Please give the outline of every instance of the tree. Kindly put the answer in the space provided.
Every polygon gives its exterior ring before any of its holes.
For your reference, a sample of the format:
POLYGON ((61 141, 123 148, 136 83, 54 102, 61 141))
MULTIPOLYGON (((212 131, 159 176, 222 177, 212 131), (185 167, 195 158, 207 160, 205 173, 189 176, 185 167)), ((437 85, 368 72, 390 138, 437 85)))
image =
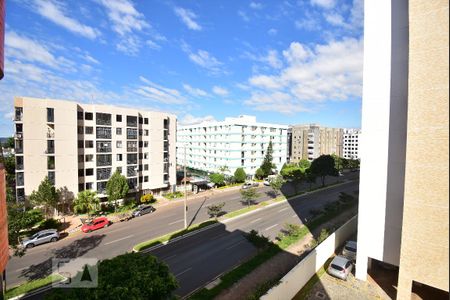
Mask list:
POLYGON ((310 168, 311 164, 311 162, 306 159, 302 159, 298 162, 298 166, 302 169, 305 170, 309 168, 310 168))
POLYGON ((265 175, 264 171, 260 168, 258 168, 255 173, 255 177, 258 179, 263 179, 265 175))
POLYGON ((223 203, 214 204, 207 206, 208 213, 210 217, 213 217, 217 219, 223 212, 223 210, 222 210, 225 205, 225 202, 221 202, 223 203))
POLYGON ((59 211, 64 212, 62 213, 69 212, 70 212, 70 209, 73 203, 74 197, 74 193, 70 191, 67 187, 68 186, 64 186, 57 189, 58 199, 59 204, 61 208, 59 211))
POLYGON ((224 165, 224 166, 219 167, 219 172, 223 174, 230 172, 230 168, 229 170, 228 166, 224 165))
POLYGON ((96 191, 89 190, 85 190, 78 193, 77 197, 74 202, 74 211, 77 213, 87 213, 89 217, 90 212, 96 209, 99 203, 99 202, 96 191))
POLYGON ((216 173, 209 175, 209 177, 211 182, 218 186, 222 186, 225 185, 225 178, 224 174, 216 173))
POLYGON ((270 141, 264 158, 260 168, 261 168, 264 173, 264 176, 262 177, 267 177, 267 176, 272 174, 272 171, 274 167, 273 160, 273 148, 272 141, 270 141))
POLYGON ((273 190, 276 196, 279 193, 282 187, 285 182, 282 176, 280 175, 278 175, 278 176, 270 181, 270 185, 273 190))
POLYGON ((46 176, 40 184, 37 191, 33 191, 30 197, 30 201, 35 205, 40 205, 44 206, 45 217, 49 217, 49 209, 53 208, 53 209, 57 210, 59 198, 55 188, 47 176, 46 176))
POLYGON ((140 198, 140 202, 143 203, 152 203, 157 200, 155 200, 153 195, 149 193, 149 194, 142 195, 140 198))
POLYGON ((326 176, 337 176, 338 172, 335 167, 335 162, 332 156, 330 155, 321 155, 321 156, 314 160, 313 161, 310 168, 311 172, 317 176, 321 178, 322 183, 322 187, 326 186, 325 185, 325 180, 326 176))
MULTIPOLYGON (((66 291, 60 291, 63 289, 56 289, 49 295, 48 299, 63 299, 67 300, 78 299, 164 299, 173 299, 172 292, 179 287, 175 277, 171 274, 167 265, 153 256, 139 253, 127 253, 113 258, 100 261, 98 265, 98 284, 97 288, 77 288, 66 291)), ((75 276, 81 278, 85 272, 84 268, 79 274, 75 276)))
POLYGON ((14 137, 8 137, 6 141, 4 142, 3 147, 6 148, 12 149, 15 148, 15 144, 14 137))
POLYGON ((349 167, 351 170, 355 170, 359 168, 360 167, 360 163, 359 159, 350 159, 348 163, 349 167))
POLYGON ((296 193, 298 193, 298 187, 301 183, 301 182, 305 177, 305 170, 304 170, 299 167, 293 169, 291 174, 294 184, 296 193))
POLYGON ((114 202, 115 209, 116 207, 117 209, 117 200, 125 198, 128 192, 129 188, 127 180, 125 176, 121 175, 119 171, 117 169, 112 176, 109 179, 106 186, 106 193, 108 197, 108 202, 114 202))
POLYGON ((246 178, 247 177, 245 172, 243 168, 239 167, 241 168, 237 168, 234 173, 234 178, 237 183, 241 183, 245 182, 246 178))
POLYGON ((312 183, 313 185, 316 181, 317 176, 313 173, 312 173, 310 169, 307 169, 305 173, 305 178, 306 180, 309 184, 309 188, 310 192, 312 188, 312 183))
POLYGON ((335 154, 330 155, 333 157, 335 163, 335 167, 340 173, 343 169, 343 159, 335 154))
POLYGON ((242 189, 241 192, 240 190, 243 201, 247 203, 248 206, 250 206, 252 202, 260 196, 257 192, 255 188, 249 188, 247 189, 242 189))

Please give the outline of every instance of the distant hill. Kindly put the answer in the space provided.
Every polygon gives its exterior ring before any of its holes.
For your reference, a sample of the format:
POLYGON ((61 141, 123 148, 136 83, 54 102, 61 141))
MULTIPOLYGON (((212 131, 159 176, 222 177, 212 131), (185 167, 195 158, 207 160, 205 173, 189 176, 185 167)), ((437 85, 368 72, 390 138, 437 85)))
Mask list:
POLYGON ((2 144, 6 142, 9 137, 0 137, 0 143, 2 143, 2 144))

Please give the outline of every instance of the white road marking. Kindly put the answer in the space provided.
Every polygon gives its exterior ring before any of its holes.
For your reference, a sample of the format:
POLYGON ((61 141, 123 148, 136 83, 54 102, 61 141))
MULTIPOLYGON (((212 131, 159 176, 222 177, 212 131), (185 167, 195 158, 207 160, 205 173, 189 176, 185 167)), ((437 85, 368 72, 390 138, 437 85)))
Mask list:
POLYGON ((176 254, 172 255, 171 255, 167 257, 163 257, 160 259, 165 260, 169 260, 177 256, 176 254))
POLYGON ((127 236, 123 238, 118 239, 107 243, 104 244, 107 245, 117 242, 133 237, 135 235, 130 235, 128 236, 127 236))
POLYGON ((189 268, 175 275, 175 277, 177 277, 187 272, 193 268, 189 268))
POLYGON ((182 222, 185 220, 183 219, 175 221, 174 222, 168 223, 168 225, 172 225, 177 223, 182 222))
POLYGON ((254 223, 259 221, 262 219, 260 218, 253 220, 249 223, 254 223))
POLYGON ((245 241, 246 240, 240 240, 240 241, 226 248, 226 250, 227 250, 231 249, 245 241))
POLYGON ((290 208, 288 207, 281 209, 277 212, 281 212, 290 208))
POLYGON ((276 224, 274 225, 273 225, 265 229, 265 231, 267 231, 274 228, 280 224, 276 224))

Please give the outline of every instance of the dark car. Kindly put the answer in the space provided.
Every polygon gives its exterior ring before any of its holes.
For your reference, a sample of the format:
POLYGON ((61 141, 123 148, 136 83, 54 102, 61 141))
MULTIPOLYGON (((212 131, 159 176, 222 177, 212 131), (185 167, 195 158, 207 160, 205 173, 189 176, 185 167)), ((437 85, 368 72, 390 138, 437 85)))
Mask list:
POLYGON ((135 217, 138 217, 152 212, 156 210, 153 206, 149 205, 143 205, 145 206, 141 206, 135 209, 132 214, 134 218, 135 217))

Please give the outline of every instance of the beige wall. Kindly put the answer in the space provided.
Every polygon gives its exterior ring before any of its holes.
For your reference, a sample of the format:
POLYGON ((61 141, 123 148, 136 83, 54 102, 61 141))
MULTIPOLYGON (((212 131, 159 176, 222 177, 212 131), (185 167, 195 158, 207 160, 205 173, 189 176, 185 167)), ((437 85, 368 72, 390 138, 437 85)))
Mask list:
POLYGON ((449 291, 449 140, 449 2, 444 0, 410 0, 409 5, 409 72, 408 130, 407 142, 406 169, 403 225, 402 235, 399 278, 397 299, 411 299, 412 280, 444 290, 449 291))

